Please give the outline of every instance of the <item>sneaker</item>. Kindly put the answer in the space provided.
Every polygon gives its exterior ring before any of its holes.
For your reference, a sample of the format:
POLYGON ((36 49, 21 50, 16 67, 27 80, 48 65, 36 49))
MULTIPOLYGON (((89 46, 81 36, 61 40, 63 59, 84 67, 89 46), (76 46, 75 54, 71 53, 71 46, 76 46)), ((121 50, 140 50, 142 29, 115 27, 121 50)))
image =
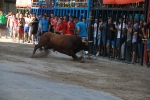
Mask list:
POLYGON ((123 56, 122 58, 121 56, 120 60, 124 60, 123 56))
POLYGON ((99 56, 99 52, 97 52, 96 56, 99 56))

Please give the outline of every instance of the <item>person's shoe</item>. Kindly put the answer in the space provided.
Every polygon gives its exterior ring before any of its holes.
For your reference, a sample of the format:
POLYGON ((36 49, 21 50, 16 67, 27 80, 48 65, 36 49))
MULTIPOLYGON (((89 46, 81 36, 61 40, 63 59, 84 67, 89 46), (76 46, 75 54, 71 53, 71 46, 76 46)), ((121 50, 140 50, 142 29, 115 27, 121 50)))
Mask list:
POLYGON ((120 60, 124 60, 123 56, 122 58, 121 56, 120 60))
POLYGON ((97 52, 96 56, 99 56, 99 52, 97 52))
POLYGON ((135 62, 130 62, 130 64, 135 64, 135 62))

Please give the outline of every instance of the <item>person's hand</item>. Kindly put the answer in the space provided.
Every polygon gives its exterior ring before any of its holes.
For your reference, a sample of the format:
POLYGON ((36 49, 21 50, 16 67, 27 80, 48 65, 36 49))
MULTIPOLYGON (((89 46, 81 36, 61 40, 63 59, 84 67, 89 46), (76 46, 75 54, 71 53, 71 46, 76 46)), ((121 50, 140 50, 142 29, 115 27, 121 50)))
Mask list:
POLYGON ((149 37, 146 35, 143 37, 146 39, 149 37))
POLYGON ((118 29, 118 27, 119 26, 115 25, 115 28, 118 29))
POLYGON ((113 31, 113 27, 112 27, 109 29, 113 31))
POLYGON ((128 29, 128 25, 126 25, 127 30, 128 29))

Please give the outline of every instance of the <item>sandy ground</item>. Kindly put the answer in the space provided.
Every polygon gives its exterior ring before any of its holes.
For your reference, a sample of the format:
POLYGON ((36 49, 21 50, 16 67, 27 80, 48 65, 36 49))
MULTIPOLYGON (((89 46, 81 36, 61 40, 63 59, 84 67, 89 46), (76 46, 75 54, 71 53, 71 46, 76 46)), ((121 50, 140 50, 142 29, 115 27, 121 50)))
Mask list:
MULTIPOLYGON (((44 76, 42 78, 48 81, 52 80, 60 83, 74 85, 83 87, 87 89, 91 89, 97 91, 104 91, 102 92, 108 93, 124 100, 150 100, 150 68, 146 68, 145 66, 142 66, 124 63, 113 60, 110 60, 105 58, 99 57, 95 59, 90 60, 86 59, 84 64, 76 61, 73 61, 71 57, 61 54, 57 52, 52 52, 46 57, 44 56, 44 52, 37 51, 35 57, 36 55, 36 58, 32 58, 30 57, 32 53, 34 46, 31 44, 27 44, 15 43, 11 41, 11 39, 0 38, 0 67, 5 66, 14 66, 17 68, 21 68, 25 70, 29 71, 32 73, 37 73, 44 76)), ((29 73, 22 72, 18 73, 23 75, 27 75, 29 73)), ((87 100, 93 100, 95 99, 87 98, 89 99, 84 99, 87 100)), ((12 69, 7 68, 11 71, 12 69)), ((105 99, 108 100, 112 100, 110 99, 105 99)), ((102 100, 104 99, 100 99, 98 100, 102 100)), ((75 99, 78 100, 80 99, 75 99)))

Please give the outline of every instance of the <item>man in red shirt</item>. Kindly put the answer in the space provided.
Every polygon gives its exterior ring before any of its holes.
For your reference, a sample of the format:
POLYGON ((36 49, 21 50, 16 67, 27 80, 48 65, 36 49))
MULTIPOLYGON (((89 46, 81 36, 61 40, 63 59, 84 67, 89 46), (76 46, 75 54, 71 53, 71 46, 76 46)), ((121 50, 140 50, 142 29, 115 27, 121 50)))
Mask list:
POLYGON ((64 30, 63 19, 64 18, 60 17, 56 26, 55 31, 56 34, 63 34, 64 32, 64 30))
POLYGON ((54 26, 53 21, 55 18, 56 17, 52 14, 51 13, 50 24, 51 26, 50 31, 54 33, 54 27, 53 29, 54 26))
POLYGON ((53 24, 54 34, 56 32, 56 28, 58 21, 58 16, 55 16, 55 19, 53 20, 53 24))
POLYGON ((75 25, 74 20, 73 22, 73 17, 71 15, 69 19, 70 21, 69 20, 68 25, 67 34, 72 35, 74 35, 75 25))
POLYGON ((63 22, 64 28, 64 33, 62 34, 67 34, 67 23, 68 25, 67 16, 65 14, 64 17, 62 18, 64 18, 63 22))

